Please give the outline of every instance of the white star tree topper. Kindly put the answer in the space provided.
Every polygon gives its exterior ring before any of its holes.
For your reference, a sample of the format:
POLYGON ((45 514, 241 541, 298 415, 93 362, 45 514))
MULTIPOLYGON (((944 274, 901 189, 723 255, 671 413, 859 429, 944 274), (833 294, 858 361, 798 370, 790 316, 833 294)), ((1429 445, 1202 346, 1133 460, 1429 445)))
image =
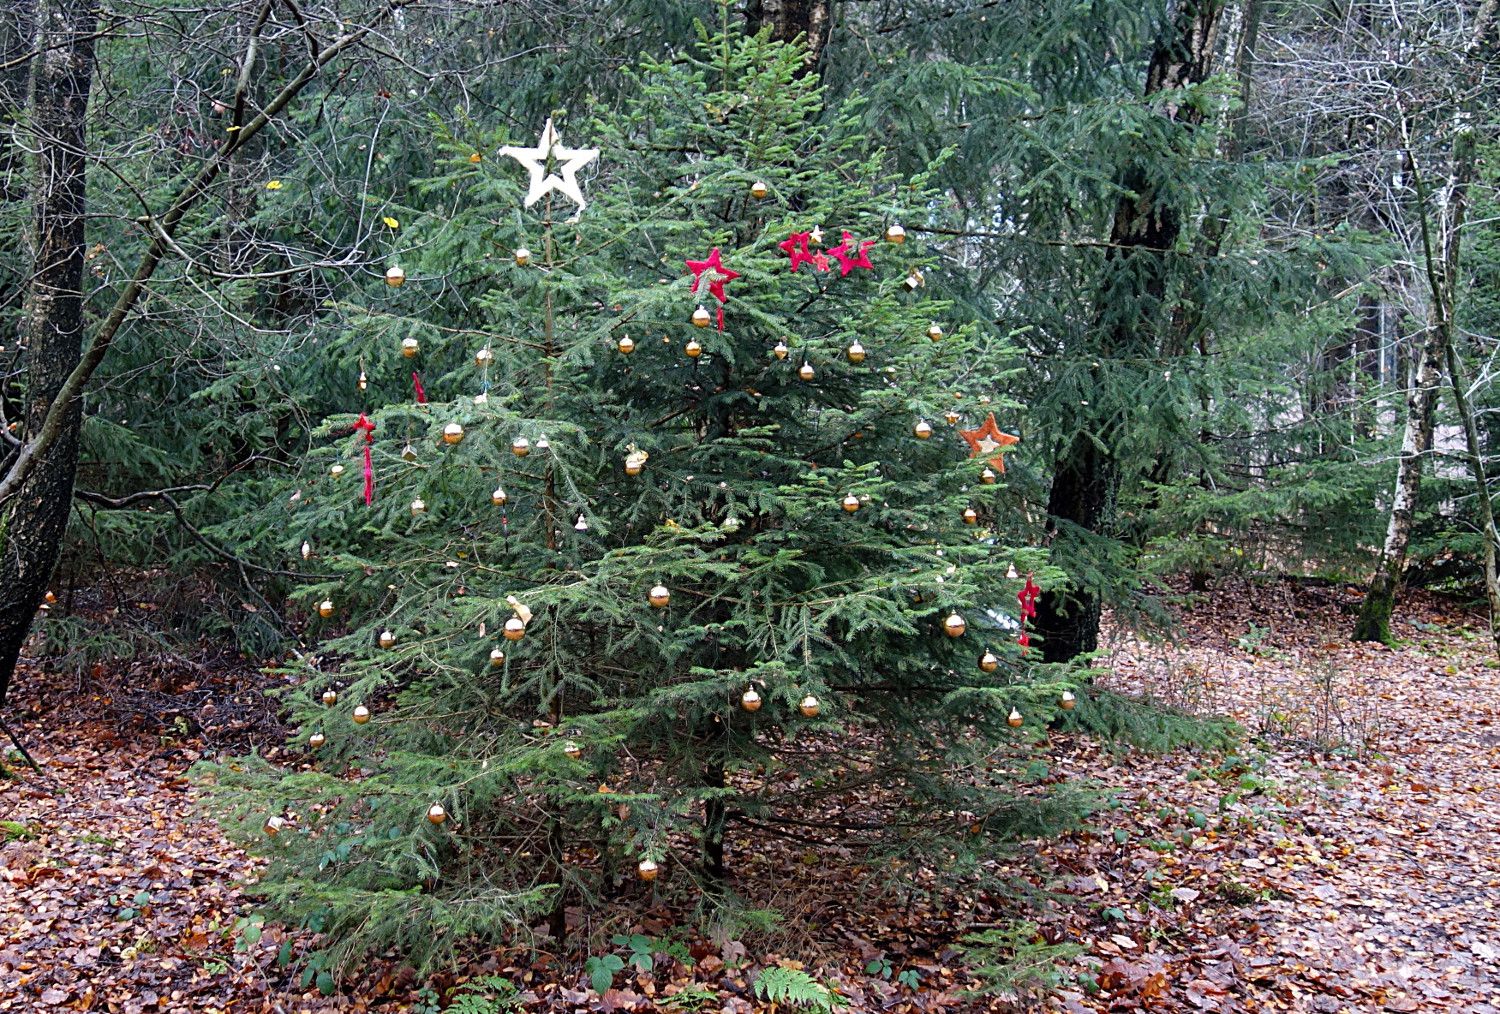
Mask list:
POLYGON ((499 154, 516 159, 529 172, 529 188, 523 204, 529 208, 545 195, 555 190, 572 200, 581 212, 587 204, 576 177, 577 172, 598 157, 600 149, 571 149, 564 145, 550 117, 546 122, 537 144, 534 148, 507 146, 500 148, 499 154), (549 172, 549 161, 556 165, 558 172, 549 172))

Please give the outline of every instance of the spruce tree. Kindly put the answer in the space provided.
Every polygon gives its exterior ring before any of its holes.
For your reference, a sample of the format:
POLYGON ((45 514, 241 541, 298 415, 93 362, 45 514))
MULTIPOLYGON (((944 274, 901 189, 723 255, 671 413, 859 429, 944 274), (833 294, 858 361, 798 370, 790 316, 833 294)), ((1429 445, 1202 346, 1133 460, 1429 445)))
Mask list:
POLYGON ((392 945, 426 966, 468 939, 498 940, 543 920, 561 937, 567 908, 624 889, 700 890, 718 906, 734 903, 737 842, 752 834, 827 840, 906 863, 963 868, 1000 838, 1054 831, 1075 813, 1071 800, 1021 790, 1046 774, 1027 750, 1037 730, 1074 703, 1065 682, 1035 672, 1015 631, 1018 593, 1030 573, 1044 586, 1057 579, 1042 551, 1017 544, 1018 508, 990 451, 973 457, 959 430, 1018 423, 1022 408, 1004 397, 1013 349, 985 321, 960 319, 923 284, 935 252, 895 228, 933 213, 927 175, 897 175, 848 110, 820 118, 824 98, 797 45, 700 31, 698 48, 670 62, 643 62, 621 109, 557 119, 567 142, 603 150, 577 174, 589 204, 581 210, 556 190, 523 208, 527 174, 498 150, 533 138, 488 136, 468 125, 440 138, 442 155, 391 237, 388 281, 342 297, 323 338, 296 367, 344 384, 348 407, 317 422, 313 451, 246 525, 280 524, 287 558, 309 576, 296 596, 311 618, 288 706, 305 761, 291 772, 251 756, 216 769, 226 820, 272 859, 262 885, 277 912, 329 933, 329 961, 392 945), (360 474, 369 448, 374 494, 367 505, 360 474), (694 276, 716 250, 726 271, 694 276))

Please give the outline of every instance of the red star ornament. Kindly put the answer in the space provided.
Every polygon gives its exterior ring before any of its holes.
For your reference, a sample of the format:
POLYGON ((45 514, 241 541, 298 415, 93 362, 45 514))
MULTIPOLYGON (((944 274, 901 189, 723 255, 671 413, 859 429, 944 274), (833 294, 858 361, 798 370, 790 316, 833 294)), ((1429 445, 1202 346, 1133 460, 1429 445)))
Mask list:
POLYGON ((779 248, 786 252, 790 260, 790 269, 795 273, 803 263, 811 264, 817 271, 826 271, 829 263, 824 255, 811 253, 809 247, 812 233, 808 232, 792 232, 788 239, 778 244, 779 248))
POLYGON ((732 270, 723 264, 719 248, 714 247, 706 259, 699 261, 689 259, 684 262, 694 276, 691 291, 696 295, 706 280, 708 291, 720 304, 717 323, 718 329, 723 331, 723 304, 728 300, 724 287, 727 282, 740 277, 740 273, 732 270))
POLYGON ((1017 598, 1020 605, 1023 619, 1034 619, 1036 615, 1036 602, 1041 590, 1034 582, 1031 574, 1027 574, 1023 589, 1018 593, 1017 598))
POLYGON ((998 427, 994 416, 991 412, 979 428, 972 430, 960 430, 960 435, 971 448, 971 457, 987 456, 989 464, 1002 474, 1006 471, 1003 456, 1004 449, 1019 443, 1019 437, 1002 432, 998 427))
POLYGON ((873 264, 868 257, 867 252, 876 242, 872 240, 858 242, 857 252, 851 255, 848 251, 854 246, 854 237, 846 229, 841 232, 842 241, 839 245, 828 250, 828 255, 839 261, 841 277, 846 276, 856 267, 872 270, 873 264))

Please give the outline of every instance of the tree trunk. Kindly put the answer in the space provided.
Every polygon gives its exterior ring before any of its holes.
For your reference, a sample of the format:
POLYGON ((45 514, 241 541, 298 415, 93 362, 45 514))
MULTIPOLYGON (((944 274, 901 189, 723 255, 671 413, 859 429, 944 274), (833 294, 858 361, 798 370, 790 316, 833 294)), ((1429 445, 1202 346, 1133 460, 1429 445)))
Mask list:
POLYGON ((13 0, 8 11, 0 12, 0 202, 20 200, 27 191, 25 154, 14 135, 26 105, 26 90, 30 75, 30 61, 25 58, 33 46, 36 23, 36 0, 13 0))
POLYGON ((1465 389, 1464 371, 1455 345, 1450 342, 1446 349, 1447 364, 1456 407, 1464 430, 1469 467, 1474 480, 1483 546, 1484 583, 1489 610, 1492 641, 1500 655, 1500 575, 1497 571, 1497 548, 1500 544, 1500 532, 1497 527, 1482 450, 1477 419, 1465 389))
POLYGON ((746 26, 751 35, 769 26, 773 40, 789 42, 803 35, 808 51, 806 70, 810 71, 817 66, 830 31, 832 14, 832 0, 749 0, 746 10, 746 26))
MULTIPOLYGON (((83 280, 85 240, 85 124, 93 67, 97 0, 47 0, 38 19, 40 54, 35 61, 31 128, 37 146, 32 274, 26 295, 22 326, 26 338, 24 420, 27 434, 37 431, 81 356, 83 323, 83 280)), ((75 400, 69 406, 58 437, 44 453, 0 516, 0 706, 4 701, 10 675, 57 561, 69 514, 78 453, 82 404, 75 400)))
MULTIPOLYGON (((1143 280, 1138 294, 1141 313, 1121 316, 1105 327, 1100 358, 1152 356, 1174 324, 1164 302, 1167 279, 1163 252, 1174 249, 1182 229, 1178 211, 1161 203, 1141 166, 1133 166, 1121 174, 1122 196, 1116 205, 1107 260, 1111 275, 1122 276, 1129 267, 1143 280)), ((1087 556, 1087 540, 1107 533, 1120 487, 1121 474, 1114 450, 1125 437, 1122 412, 1078 421, 1079 430, 1054 465, 1048 504, 1050 530, 1062 539, 1077 540, 1087 556)), ((1159 92, 1199 85, 1212 74, 1216 35, 1225 7, 1225 0, 1183 0, 1175 16, 1170 35, 1157 45, 1149 63, 1144 92, 1147 99, 1159 92)), ((1049 662, 1063 662, 1097 647, 1102 604, 1099 589, 1086 581, 1073 588, 1047 591, 1038 603, 1035 631, 1043 637, 1043 659, 1049 662)), ((1170 108, 1166 113, 1191 126, 1201 123, 1202 112, 1189 108, 1170 108)), ((1105 318, 1107 307, 1118 298, 1106 283, 1099 295, 1098 317, 1105 318)))

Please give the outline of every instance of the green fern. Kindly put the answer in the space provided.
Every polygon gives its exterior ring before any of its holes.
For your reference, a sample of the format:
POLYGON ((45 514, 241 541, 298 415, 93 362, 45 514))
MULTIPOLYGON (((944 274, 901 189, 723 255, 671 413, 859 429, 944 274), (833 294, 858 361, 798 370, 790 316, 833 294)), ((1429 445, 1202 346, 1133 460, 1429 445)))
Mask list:
POLYGON ((755 981, 754 988, 757 997, 772 1003, 784 1003, 802 1006, 808 1006, 821 1011, 830 1012, 847 1006, 848 1001, 803 971, 779 966, 773 966, 762 971, 755 981))
POLYGON ((520 992, 514 983, 500 976, 488 975, 470 981, 457 988, 452 1004, 446 1009, 452 1014, 496 1014, 519 1009, 521 1005, 520 992))

